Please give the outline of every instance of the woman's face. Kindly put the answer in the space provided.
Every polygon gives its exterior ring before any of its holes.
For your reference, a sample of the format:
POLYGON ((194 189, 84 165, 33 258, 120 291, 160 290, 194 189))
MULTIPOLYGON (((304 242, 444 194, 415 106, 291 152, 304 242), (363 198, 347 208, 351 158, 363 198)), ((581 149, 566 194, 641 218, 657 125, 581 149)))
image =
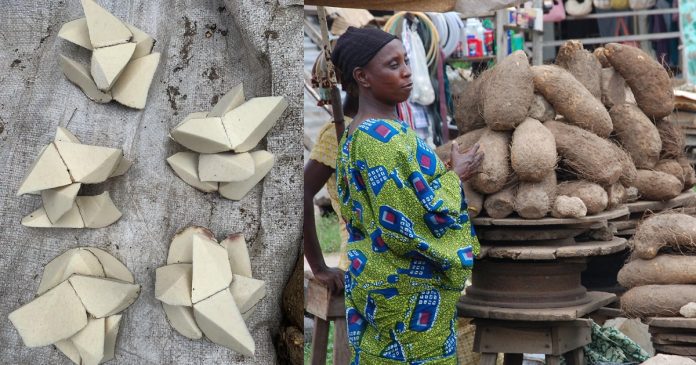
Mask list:
POLYGON ((413 88, 412 75, 408 57, 401 41, 396 38, 382 48, 370 61, 365 67, 356 69, 355 78, 359 85, 369 89, 371 94, 377 99, 388 104, 397 104, 408 99, 413 88))

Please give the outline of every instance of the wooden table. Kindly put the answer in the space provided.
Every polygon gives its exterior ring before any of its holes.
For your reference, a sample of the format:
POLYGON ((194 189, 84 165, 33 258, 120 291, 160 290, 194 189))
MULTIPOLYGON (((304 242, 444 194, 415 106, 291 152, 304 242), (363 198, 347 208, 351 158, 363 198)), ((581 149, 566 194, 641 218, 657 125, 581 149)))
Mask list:
POLYGON ((334 321, 334 338, 333 361, 333 365, 347 365, 350 360, 350 352, 348 347, 347 330, 347 326, 345 314, 345 310, 344 295, 342 291, 339 295, 329 293, 328 288, 314 278, 309 278, 308 285, 306 291, 306 303, 305 307, 306 311, 314 316, 314 330, 312 338, 312 344, 311 365, 322 365, 326 364, 328 337, 330 322, 334 321))

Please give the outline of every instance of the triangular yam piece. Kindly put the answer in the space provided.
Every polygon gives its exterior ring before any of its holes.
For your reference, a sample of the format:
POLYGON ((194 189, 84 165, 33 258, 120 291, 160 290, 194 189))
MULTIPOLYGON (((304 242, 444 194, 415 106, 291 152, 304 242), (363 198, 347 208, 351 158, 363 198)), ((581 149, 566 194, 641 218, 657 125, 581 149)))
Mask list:
POLYGON ((255 349, 255 343, 249 332, 229 290, 223 290, 218 293, 198 303, 194 303, 194 316, 198 325, 207 338, 213 342, 246 356, 253 356, 255 349))
POLYGON ((58 33, 58 37, 89 50, 93 49, 90 39, 87 24, 86 18, 81 18, 69 22, 64 24, 61 28, 58 33))
POLYGON ((51 222, 56 222, 73 207, 77 194, 82 184, 80 183, 73 183, 73 184, 51 189, 42 190, 41 195, 44 209, 48 217, 51 222))
POLYGON ((212 192, 218 190, 218 182, 201 182, 198 176, 198 154, 191 152, 180 152, 167 158, 167 161, 177 175, 186 183, 203 192, 212 192))
POLYGON ((173 264, 165 266, 156 269, 155 298, 169 305, 176 305, 191 306, 192 264, 173 264))
POLYGON ((21 183, 17 196, 28 193, 68 185, 72 183, 68 170, 57 150, 55 145, 51 143, 44 148, 31 166, 27 175, 21 183))
POLYGON ((87 184, 94 184, 104 182, 116 167, 121 159, 122 153, 121 149, 66 142, 56 142, 55 144, 59 153, 75 182, 79 182, 87 184))
POLYGON ((228 256, 232 273, 250 278, 252 277, 252 273, 249 253, 243 234, 229 234, 227 238, 220 243, 227 251, 228 256))
POLYGON ((253 176, 241 182, 235 182, 221 183, 219 187, 220 195, 228 199, 235 200, 241 200, 256 184, 260 182, 271 169, 274 163, 274 155, 266 151, 255 151, 250 153, 254 160, 255 170, 253 176))
POLYGON ((103 267, 98 258, 92 252, 79 248, 73 248, 56 257, 45 266, 39 286, 37 294, 40 295, 66 280, 74 274, 78 274, 92 276, 104 277, 105 273, 103 267))
POLYGON ((235 86, 222 97, 210 112, 207 116, 214 117, 223 117, 226 113, 235 108, 241 105, 245 102, 245 98, 243 88, 243 84, 239 83, 241 84, 235 86))
POLYGON ((109 177, 113 177, 120 176, 126 173, 128 170, 133 164, 133 162, 126 159, 122 156, 114 170, 110 175, 109 177))
POLYGON ((56 135, 54 141, 55 142, 62 142, 81 143, 77 137, 75 135, 65 128, 58 126, 57 129, 56 135))
POLYGON ((90 100, 100 103, 107 103, 111 101, 112 97, 111 93, 105 93, 98 89, 96 84, 92 78, 88 69, 84 66, 71 59, 68 58, 63 55, 60 55, 59 63, 62 70, 68 80, 77 85, 90 100))
POLYGON ((123 105, 137 109, 142 109, 145 107, 149 90, 160 59, 160 53, 156 52, 130 61, 114 85, 111 90, 112 95, 115 100, 123 105))
POLYGON ((67 212, 57 221, 52 223, 49 219, 43 206, 22 219, 21 224, 26 227, 43 228, 84 228, 85 226, 77 204, 73 204, 72 208, 67 212))
POLYGON ((125 43, 112 46, 95 49, 92 54, 91 63, 91 74, 98 88, 103 91, 108 91, 121 74, 130 60, 136 48, 136 43, 125 43))
POLYGON ((101 363, 105 362, 113 359, 115 355, 115 351, 116 343, 122 315, 113 315, 105 318, 105 332, 104 349, 104 353, 101 363))
POLYGON ((114 204, 110 197, 109 192, 103 192, 102 194, 95 196, 79 196, 75 199, 86 228, 102 228, 110 225, 117 221, 123 215, 114 204))
POLYGON ((190 117, 171 131, 171 138, 180 144, 196 152, 203 153, 214 153, 227 151, 231 150, 231 146, 224 129, 221 118, 213 117, 200 118, 190 117))
POLYGON ((131 59, 136 59, 150 54, 155 44, 155 40, 149 35, 141 30, 130 24, 126 24, 126 25, 133 35, 131 42, 135 43, 136 47, 131 59))
POLYGON ((263 280, 259 280, 239 275, 235 275, 229 288, 241 313, 245 313, 255 306, 266 294, 265 282, 263 280))
POLYGON ((55 343, 54 342, 54 346, 73 362, 77 365, 81 365, 81 359, 80 354, 78 350, 69 338, 65 340, 62 340, 55 343))
POLYGON ((79 298, 67 280, 59 285, 12 312, 8 316, 9 320, 17 330, 26 346, 31 347, 45 346, 71 337, 87 325, 87 314, 79 298))
POLYGON ((104 318, 90 318, 87 325, 70 339, 79 352, 82 360, 82 365, 98 365, 102 360, 104 356, 104 350, 106 327, 104 318))
POLYGON ((140 285, 124 282, 119 280, 78 275, 74 275, 68 280, 74 289, 87 311, 93 316, 97 318, 101 318, 121 312, 133 303, 138 297, 140 290, 140 285))
POLYGON ((94 0, 82 0, 81 2, 84 11, 89 33, 89 37, 93 48, 97 48, 109 46, 128 42, 134 36, 127 27, 116 17, 100 6, 94 0))
POLYGON ((191 226, 177 232, 174 236, 171 242, 168 253, 167 262, 168 265, 178 263, 193 263, 192 252, 194 235, 198 235, 215 243, 218 243, 213 233, 208 228, 197 226, 191 226))
POLYGON ((194 234, 193 239, 193 248, 192 255, 193 259, 192 278, 192 290, 191 299, 194 304, 226 288, 231 284, 232 276, 226 250, 218 244, 194 234))
POLYGON ((202 154, 199 157, 198 169, 201 181, 215 181, 220 182, 243 181, 253 176, 255 166, 254 161, 250 154, 245 152, 240 154, 228 153, 202 154))
POLYGON ((126 266, 113 256, 107 252, 101 249, 93 247, 85 247, 84 249, 94 254, 102 265, 104 273, 107 278, 111 278, 131 283, 135 283, 133 275, 126 266))
POLYGON ((198 339, 202 338, 202 333, 195 321, 192 307, 180 306, 172 306, 165 303, 162 303, 163 308, 167 319, 171 326, 181 335, 191 339, 198 339))
POLYGON ((245 152, 253 149, 266 134, 275 124, 289 104, 284 97, 258 97, 250 100, 225 114, 223 118, 223 124, 232 145, 232 149, 236 152, 245 152))

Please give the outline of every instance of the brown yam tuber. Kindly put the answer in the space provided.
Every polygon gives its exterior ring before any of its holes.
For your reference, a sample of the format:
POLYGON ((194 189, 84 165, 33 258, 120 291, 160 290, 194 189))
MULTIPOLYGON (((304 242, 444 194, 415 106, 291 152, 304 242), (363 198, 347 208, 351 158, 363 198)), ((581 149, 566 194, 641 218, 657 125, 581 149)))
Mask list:
POLYGON ((534 87, 532 81, 532 75, 527 57, 524 51, 515 51, 504 59, 491 70, 491 75, 482 87, 483 109, 483 118, 490 129, 497 131, 513 130, 519 124, 524 121, 534 97, 534 87))
POLYGON ((696 250, 696 218, 685 214, 675 213, 665 213, 651 216, 640 224, 638 226, 632 242, 634 253, 639 257, 643 259, 651 259, 655 257, 660 249, 665 246, 670 247, 678 251, 692 251, 696 250))
POLYGON ((682 168, 684 172, 684 190, 691 189, 696 183, 696 174, 693 167, 689 161, 686 157, 682 156, 677 159, 682 168))
POLYGON ((611 67, 601 69, 601 99, 603 104, 608 108, 610 108, 615 105, 625 103, 626 99, 626 88, 625 81, 622 76, 611 67))
POLYGON ((537 183, 527 182, 520 182, 518 188, 515 200, 515 210, 522 218, 535 219, 543 218, 550 211, 555 200, 556 192, 556 176, 555 171, 551 171, 542 181, 537 183))
POLYGON ((590 52, 583 48, 583 44, 577 40, 568 40, 560 47, 555 62, 555 64, 569 71, 594 97, 598 99, 602 97, 601 88, 601 74, 602 66, 598 59, 590 52))
POLYGON ((634 287, 622 295, 621 300, 621 308, 628 317, 672 317, 679 316, 679 311, 681 307, 690 302, 696 302, 696 285, 674 285, 647 285, 634 287))
POLYGON ((507 187, 500 191, 486 197, 484 203, 484 207, 487 215, 493 218, 501 219, 506 217, 513 213, 517 186, 516 184, 512 184, 511 186, 507 187))
POLYGON ((542 95, 538 94, 534 94, 534 99, 528 113, 528 117, 534 119, 541 121, 554 120, 556 113, 552 106, 542 95))
POLYGON ((670 255, 664 255, 659 255, 652 259, 648 260, 637 258, 625 264, 618 274, 617 278, 619 283, 626 288, 632 288, 636 286, 655 284, 696 284, 696 256, 670 255))
POLYGON ((555 168, 557 160, 557 156, 555 140, 553 134, 539 121, 528 117, 524 122, 517 127, 512 136, 512 144, 510 149, 511 167, 521 181, 538 182, 544 179, 555 168))
POLYGON ((663 159, 658 162, 653 170, 666 173, 673 176, 677 178, 683 186, 685 178, 684 174, 684 170, 678 161, 670 159, 663 159))
POLYGON ((469 217, 473 218, 478 216, 481 212, 483 208, 483 204, 484 196, 472 188, 470 182, 467 181, 462 183, 462 187, 467 204, 469 217))
POLYGON ((490 71, 485 71, 475 79, 467 84, 463 92, 454 98, 455 108, 454 116, 459 132, 463 134, 476 129, 484 128, 486 124, 483 118, 482 90, 482 86, 490 74, 490 71))
POLYGON ((631 157, 637 169, 648 169, 653 168, 659 159, 661 144, 660 136, 656 126, 650 120, 638 107, 632 104, 620 104, 611 108, 610 113, 617 138, 623 147, 631 157))
POLYGON ((560 218, 579 218, 583 217, 587 215, 587 209, 585 205, 581 199, 577 197, 571 197, 563 195, 557 196, 552 209, 551 214, 553 217, 560 218))
POLYGON ((557 194, 567 196, 580 198, 586 206, 588 215, 593 215, 605 210, 608 204, 608 198, 607 193, 600 185, 586 181, 581 180, 579 181, 568 181, 558 184, 557 189, 557 194))
POLYGON ((510 132, 498 132, 487 129, 478 141, 480 148, 484 153, 484 157, 478 172, 469 180, 473 188, 482 193, 488 194, 492 194, 503 189, 511 173, 509 163, 509 154, 510 132))
POLYGON ((659 120, 655 123, 659 133, 662 144, 661 158, 666 159, 676 159, 685 155, 685 134, 683 130, 669 119, 666 118, 659 120))
POLYGON ((608 204, 606 209, 612 209, 626 202, 627 200, 627 195, 625 187, 621 183, 616 183, 607 188, 608 204))
POLYGON ((618 181, 625 187, 629 187, 633 184, 637 177, 637 170, 633 161, 626 151, 619 146, 615 144, 611 143, 613 149, 621 165, 621 175, 618 181))
MULTIPOLYGON (((459 136, 455 139, 459 145, 459 151, 463 153, 464 152, 475 145, 478 141, 485 130, 486 129, 481 129, 473 130, 459 136)), ((442 161, 449 161, 450 159, 452 141, 437 147, 435 152, 442 161)))
POLYGON ((595 56, 602 66, 604 68, 611 67, 611 65, 608 60, 604 54, 604 48, 602 47, 597 47, 593 52, 594 56, 595 56))
POLYGON ((637 172, 637 178, 634 184, 637 189, 642 200, 665 201, 673 198, 679 195, 682 191, 683 185, 677 178, 664 172, 638 169, 637 172))

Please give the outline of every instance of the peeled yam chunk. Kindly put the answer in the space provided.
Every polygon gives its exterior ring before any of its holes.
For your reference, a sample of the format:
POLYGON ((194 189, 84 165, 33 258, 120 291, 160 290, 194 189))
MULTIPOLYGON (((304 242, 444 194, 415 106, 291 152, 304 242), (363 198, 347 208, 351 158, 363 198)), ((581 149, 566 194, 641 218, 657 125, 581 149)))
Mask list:
POLYGON ((250 150, 257 146, 259 142, 276 123, 288 105, 287 100, 281 96, 273 96, 269 97, 260 97, 254 98, 235 108, 226 113, 222 120, 233 149, 236 152, 245 152, 250 150))
POLYGON ((126 106, 137 109, 142 109, 145 107, 150 86, 159 63, 160 53, 156 52, 130 61, 112 88, 111 91, 113 99, 126 106))
POLYGON ((571 197, 563 195, 560 195, 556 197, 553 207, 551 211, 551 215, 556 218, 579 218, 583 217, 587 215, 587 209, 584 203, 580 198, 576 197, 571 197))
POLYGON ((169 305, 176 305, 191 306, 192 278, 192 264, 173 264, 157 268, 156 271, 155 298, 169 305))
POLYGON ((568 181, 558 184, 557 189, 557 194, 567 196, 580 198, 583 202, 587 209, 587 214, 592 215, 603 211, 607 208, 608 202, 608 196, 606 191, 602 187, 597 184, 582 180, 578 181, 568 181))
POLYGON ((109 46, 128 42, 134 36, 129 29, 117 18, 92 0, 81 0, 89 32, 89 38, 93 48, 97 48, 109 46))
POLYGON ((41 195, 44 209, 48 218, 52 222, 56 222, 73 207, 77 194, 82 184, 80 183, 73 183, 73 184, 51 189, 42 190, 41 195))
POLYGON ((118 333, 120 326, 120 322, 122 318, 122 315, 113 315, 105 318, 105 329, 104 352, 102 360, 102 363, 110 360, 114 358, 115 354, 115 350, 118 333))
POLYGON ((233 278, 226 250, 218 244, 209 240, 202 238, 197 235, 193 235, 193 249, 192 254, 193 258, 191 302, 196 303, 224 289, 228 288, 233 278))
POLYGON ((173 140, 186 147, 196 152, 203 153, 217 153, 231 150, 232 147, 223 126, 222 119, 217 117, 194 117, 189 115, 184 121, 173 129, 170 134, 173 140))
POLYGON ((128 170, 133 164, 133 162, 126 159, 122 156, 118 164, 112 172, 109 177, 113 177, 120 176, 126 173, 128 170))
POLYGON ((167 265, 179 263, 193 263, 193 255, 192 253, 194 236, 199 236, 212 242, 217 243, 214 235, 208 228, 197 226, 191 226, 177 232, 174 236, 171 242, 168 253, 167 261, 167 265))
POLYGON ((58 33, 58 37, 92 51, 93 48, 90 40, 88 27, 86 18, 81 18, 69 22, 64 24, 61 28, 58 33))
POLYGON ((87 315, 82 303, 67 280, 9 314, 8 318, 20 335, 26 347, 36 347, 49 345, 70 337, 86 326, 88 322, 87 315))
POLYGON ((83 249, 90 252, 96 256, 102 266, 104 273, 107 278, 112 278, 131 283, 135 282, 133 275, 123 263, 107 252, 101 249, 93 247, 87 247, 83 249))
POLYGON ((82 360, 82 365, 98 365, 102 360, 104 356, 105 332, 105 318, 90 318, 86 326, 71 338, 71 340, 79 352, 82 360))
POLYGON ((509 178, 511 172, 509 163, 510 157, 509 148, 511 136, 509 132, 499 132, 490 130, 486 130, 480 138, 478 142, 482 151, 484 152, 484 157, 478 172, 469 180, 473 188, 482 193, 491 194, 503 189, 509 178))
POLYGON ((649 169, 653 168, 659 159, 662 144, 661 143, 659 131, 655 125, 636 105, 630 104, 621 104, 613 106, 609 113, 612 119, 615 135, 623 147, 630 155, 637 169, 649 169))
POLYGON ((26 227, 43 228, 85 228, 85 224, 83 220, 78 207, 76 203, 74 203, 71 209, 67 212, 56 222, 51 222, 48 217, 46 212, 43 207, 38 209, 22 219, 21 224, 26 227))
POLYGON ((122 154, 121 149, 66 142, 56 142, 55 144, 60 156, 65 163, 74 181, 82 183, 91 184, 100 183, 108 179, 111 173, 116 167, 120 161, 122 154))
POLYGON ((219 192, 225 198, 233 200, 241 200, 257 183, 261 181, 274 165, 275 158, 273 154, 263 150, 261 151, 254 151, 250 153, 254 161, 254 172, 253 176, 245 180, 238 182, 234 182, 220 183, 219 192))
POLYGON ((637 178, 633 185, 637 188, 642 200, 665 201, 673 198, 677 196, 681 193, 683 185, 677 178, 664 172, 638 169, 637 172, 637 178))
POLYGON ((133 33, 133 37, 130 41, 136 44, 135 50, 132 55, 131 59, 136 59, 150 54, 151 53, 155 43, 155 40, 151 36, 139 29, 129 24, 125 24, 128 29, 133 33))
POLYGON ((167 161, 177 175, 186 183, 203 192, 212 192, 218 190, 218 182, 202 182, 198 176, 198 154, 191 152, 180 152, 167 158, 167 161))
POLYGON ((527 118, 515 129, 512 138, 512 143, 510 149, 511 166, 517 176, 521 181, 538 182, 542 180, 547 176, 549 172, 554 170, 558 158, 556 150, 556 143, 553 135, 542 123, 535 119, 527 118))
POLYGON ((97 318, 101 318, 121 312, 136 300, 140 291, 140 285, 129 283, 114 279, 101 278, 78 275, 74 275, 68 280, 74 289, 85 308, 91 315, 97 318))
POLYGON ((182 335, 191 339, 198 339, 202 338, 202 333, 195 321, 192 307, 180 306, 174 306, 162 303, 163 308, 168 321, 173 328, 182 335))
POLYGON ((229 153, 205 154, 200 154, 199 159, 198 168, 201 181, 215 181, 220 182, 243 181, 253 176, 254 172, 254 161, 249 152, 239 154, 229 153))
POLYGON ((60 55, 59 63, 62 70, 68 80, 77 85, 90 100, 100 103, 107 103, 111 101, 112 97, 111 93, 105 93, 98 89, 97 85, 91 77, 89 70, 84 66, 71 59, 70 59, 63 55, 60 55))
POLYGON ((51 143, 42 150, 37 158, 29 169, 29 172, 20 185, 17 196, 24 194, 57 187, 68 185, 73 182, 67 168, 57 150, 54 144, 51 143))
POLYGON ((114 204, 108 192, 105 192, 96 196, 79 196, 76 198, 76 202, 83 219, 86 228, 102 228, 112 224, 118 220, 123 215, 114 204))
POLYGON ((65 340, 62 340, 55 343, 53 345, 67 357, 77 365, 81 365, 81 359, 80 354, 78 350, 69 338, 65 340))
POLYGON ((666 246, 682 252, 691 251, 696 251, 696 218, 684 214, 672 213, 664 213, 651 216, 639 225, 633 238, 633 243, 634 251, 639 258, 646 259, 650 259, 654 258, 662 247, 666 246))
POLYGON ((99 277, 105 277, 104 269, 97 256, 90 251, 79 248, 75 248, 67 251, 51 260, 45 267, 42 276, 37 293, 40 295, 66 280, 75 273, 76 274, 99 277))
POLYGON ((77 137, 71 132, 67 129, 61 126, 57 127, 56 135, 54 141, 55 142, 62 142, 81 143, 77 137))
POLYGON ((98 88, 103 91, 110 90, 115 81, 121 74, 130 60, 135 50, 136 43, 126 43, 95 49, 92 54, 91 65, 91 74, 98 88))
POLYGON ((213 342, 246 356, 253 356, 255 349, 255 343, 248 330, 232 295, 229 290, 223 290, 200 302, 194 304, 194 316, 198 325, 207 338, 213 342))
POLYGON ((265 282, 263 281, 239 275, 235 275, 229 288, 232 295, 241 313, 245 313, 257 304, 266 294, 265 282))
POLYGON ((227 250, 232 274, 244 276, 250 278, 252 277, 252 273, 250 259, 248 249, 243 234, 231 234, 219 244, 227 250))
POLYGON ((223 96, 213 108, 208 115, 210 117, 217 117, 222 118, 226 113, 235 108, 241 105, 245 102, 245 98, 243 88, 243 84, 239 84, 234 87, 223 96))

